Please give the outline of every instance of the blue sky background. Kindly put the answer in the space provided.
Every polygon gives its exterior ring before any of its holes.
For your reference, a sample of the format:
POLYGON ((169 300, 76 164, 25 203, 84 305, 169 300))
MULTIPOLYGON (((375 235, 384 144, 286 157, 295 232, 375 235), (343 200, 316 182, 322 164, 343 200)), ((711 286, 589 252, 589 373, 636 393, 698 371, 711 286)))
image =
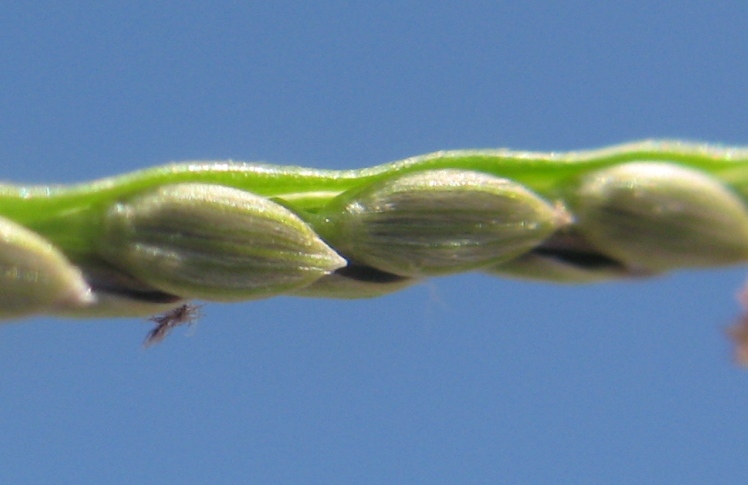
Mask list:
MULTIPOLYGON (((744 268, 682 273, 643 282, 566 287, 469 275, 442 278, 376 300, 346 301, 281 298, 238 304, 210 304, 195 331, 176 330, 162 345, 144 351, 140 344, 150 326, 140 319, 72 321, 42 317, 0 327, 0 483, 430 483, 741 483, 748 472, 748 373, 734 367, 724 330, 740 312, 734 296, 746 278, 744 268)), ((334 168, 363 167, 441 149, 505 147, 536 150, 566 150, 596 147, 650 137, 671 137, 748 146, 748 3, 715 1, 647 2, 568 2, 402 1, 394 2, 7 2, 0 10, 0 177, 22 183, 77 182, 184 159, 234 159, 334 168)))

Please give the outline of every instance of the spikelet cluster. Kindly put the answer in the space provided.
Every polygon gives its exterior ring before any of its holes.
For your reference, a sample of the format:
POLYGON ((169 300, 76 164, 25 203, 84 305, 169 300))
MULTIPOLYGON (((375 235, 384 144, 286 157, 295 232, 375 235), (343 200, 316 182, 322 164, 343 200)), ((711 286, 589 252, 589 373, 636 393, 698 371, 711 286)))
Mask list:
MULTIPOLYGON (((368 298, 396 291, 429 277, 472 271, 504 276, 572 283, 653 275, 672 270, 738 264, 748 260, 748 207, 736 187, 700 167, 659 158, 630 156, 616 162, 587 163, 583 169, 569 170, 574 160, 551 167, 535 177, 519 158, 506 171, 473 155, 451 162, 447 153, 444 163, 425 162, 393 164, 386 170, 363 172, 357 177, 343 176, 339 187, 315 190, 314 179, 335 179, 328 173, 298 172, 288 175, 279 167, 277 177, 309 178, 307 199, 300 191, 287 195, 269 193, 255 166, 221 164, 214 169, 232 176, 226 184, 203 165, 203 175, 164 177, 156 183, 137 183, 137 176, 119 179, 107 186, 107 195, 50 218, 14 217, 0 206, 0 317, 13 318, 42 313, 76 316, 116 316, 153 314, 183 305, 186 300, 239 301, 282 295, 340 298, 368 298), (244 172, 260 181, 248 186, 231 182, 244 172), (71 235, 64 236, 65 217, 69 218, 71 235)), ((263 165, 263 177, 273 168, 263 165)))

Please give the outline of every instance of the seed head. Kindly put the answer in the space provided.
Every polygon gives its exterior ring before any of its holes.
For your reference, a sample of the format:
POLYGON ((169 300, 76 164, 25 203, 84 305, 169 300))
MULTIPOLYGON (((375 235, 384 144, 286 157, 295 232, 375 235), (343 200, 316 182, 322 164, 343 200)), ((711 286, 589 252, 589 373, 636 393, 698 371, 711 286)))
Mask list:
POLYGON ((553 206, 517 183, 480 172, 448 169, 409 173, 342 194, 320 213, 325 222, 316 229, 347 259, 401 276, 421 277, 467 271, 487 266, 511 258, 533 247, 554 231, 559 222, 553 206))
POLYGON ((80 272, 57 248, 34 232, 8 219, 0 218, 0 318, 19 317, 36 313, 47 313, 68 308, 72 309, 79 308, 92 304, 94 300, 90 289, 80 272))
POLYGON ((105 235, 98 250, 107 261, 157 289, 185 298, 225 301, 243 300, 271 296, 304 286, 346 264, 345 260, 324 243, 302 219, 284 207, 263 197, 237 189, 212 184, 181 184, 164 186, 152 192, 123 201, 108 211, 104 219, 105 235))
POLYGON ((748 212, 740 199, 727 188, 702 172, 666 163, 641 162, 625 164, 595 172, 584 178, 572 203, 573 210, 579 230, 590 243, 603 253, 631 267, 642 267, 653 272, 681 268, 727 265, 745 261, 748 257, 748 212))

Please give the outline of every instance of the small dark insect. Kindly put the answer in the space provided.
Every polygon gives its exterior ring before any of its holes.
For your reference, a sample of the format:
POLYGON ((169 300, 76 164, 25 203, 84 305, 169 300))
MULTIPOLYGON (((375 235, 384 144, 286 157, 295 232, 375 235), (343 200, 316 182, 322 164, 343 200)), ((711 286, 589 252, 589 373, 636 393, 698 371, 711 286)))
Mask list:
POLYGON ((186 303, 175 308, 166 313, 149 318, 149 321, 156 323, 156 327, 148 333, 143 345, 146 347, 159 343, 168 335, 171 330, 179 326, 194 324, 201 315, 201 311, 202 305, 198 305, 190 303, 186 303))

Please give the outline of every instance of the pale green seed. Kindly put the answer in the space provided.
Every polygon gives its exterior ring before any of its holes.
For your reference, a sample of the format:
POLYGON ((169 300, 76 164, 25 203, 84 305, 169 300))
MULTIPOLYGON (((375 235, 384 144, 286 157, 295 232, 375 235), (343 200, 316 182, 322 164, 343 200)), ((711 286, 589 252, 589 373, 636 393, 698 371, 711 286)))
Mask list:
POLYGON ((511 260, 484 270, 494 275, 560 283, 591 283, 614 279, 651 276, 651 272, 647 273, 637 268, 628 267, 591 245, 579 232, 577 227, 571 222, 530 251, 511 260))
POLYGON ((592 283, 635 276, 620 268, 605 266, 594 268, 587 268, 573 265, 563 261, 531 252, 520 256, 517 258, 490 268, 484 271, 492 275, 546 282, 575 284, 592 283))
POLYGON ((744 205, 736 195, 715 180, 696 170, 666 163, 638 162, 625 164, 595 172, 584 178, 572 202, 579 230, 597 248, 630 267, 653 271, 662 271, 679 268, 727 265, 745 261, 748 257, 748 213, 744 205))
POLYGON ((405 174, 345 193, 334 200, 320 213, 321 222, 317 228, 326 239, 349 260, 398 275, 420 277, 466 271, 487 266, 508 259, 533 247, 554 231, 559 223, 559 216, 551 205, 522 186, 509 180, 474 171, 443 169, 405 174))
POLYGON ((94 292, 93 296, 95 299, 94 303, 83 307, 67 307, 53 311, 55 316, 70 318, 106 318, 129 317, 145 317, 156 314, 166 312, 184 304, 184 301, 180 300, 172 303, 154 303, 133 299, 120 295, 102 292, 94 292))
POLYGON ((105 235, 98 251, 108 262, 148 284, 161 290, 181 297, 223 301, 231 301, 271 296, 302 287, 346 264, 345 260, 326 245, 303 220, 286 208, 263 197, 237 189, 208 184, 180 184, 167 186, 122 202, 111 208, 104 218, 105 235))
POLYGON ((309 285, 293 292, 294 296, 322 298, 353 299, 362 298, 372 298, 386 295, 403 289, 420 281, 414 278, 403 277, 386 273, 371 274, 371 270, 367 270, 368 275, 364 277, 351 272, 348 267, 321 278, 309 285))
POLYGON ((90 289, 77 268, 70 263, 62 253, 42 237, 20 225, 4 218, 0 218, 0 305, 0 318, 19 317, 39 313, 49 313, 60 309, 83 307, 94 302, 90 289))
POLYGON ((58 316, 81 318, 131 317, 140 316, 147 316, 168 311, 185 303, 181 298, 160 291, 100 261, 84 261, 80 267, 85 279, 92 289, 94 300, 92 304, 79 308, 67 308, 54 313, 58 316))

